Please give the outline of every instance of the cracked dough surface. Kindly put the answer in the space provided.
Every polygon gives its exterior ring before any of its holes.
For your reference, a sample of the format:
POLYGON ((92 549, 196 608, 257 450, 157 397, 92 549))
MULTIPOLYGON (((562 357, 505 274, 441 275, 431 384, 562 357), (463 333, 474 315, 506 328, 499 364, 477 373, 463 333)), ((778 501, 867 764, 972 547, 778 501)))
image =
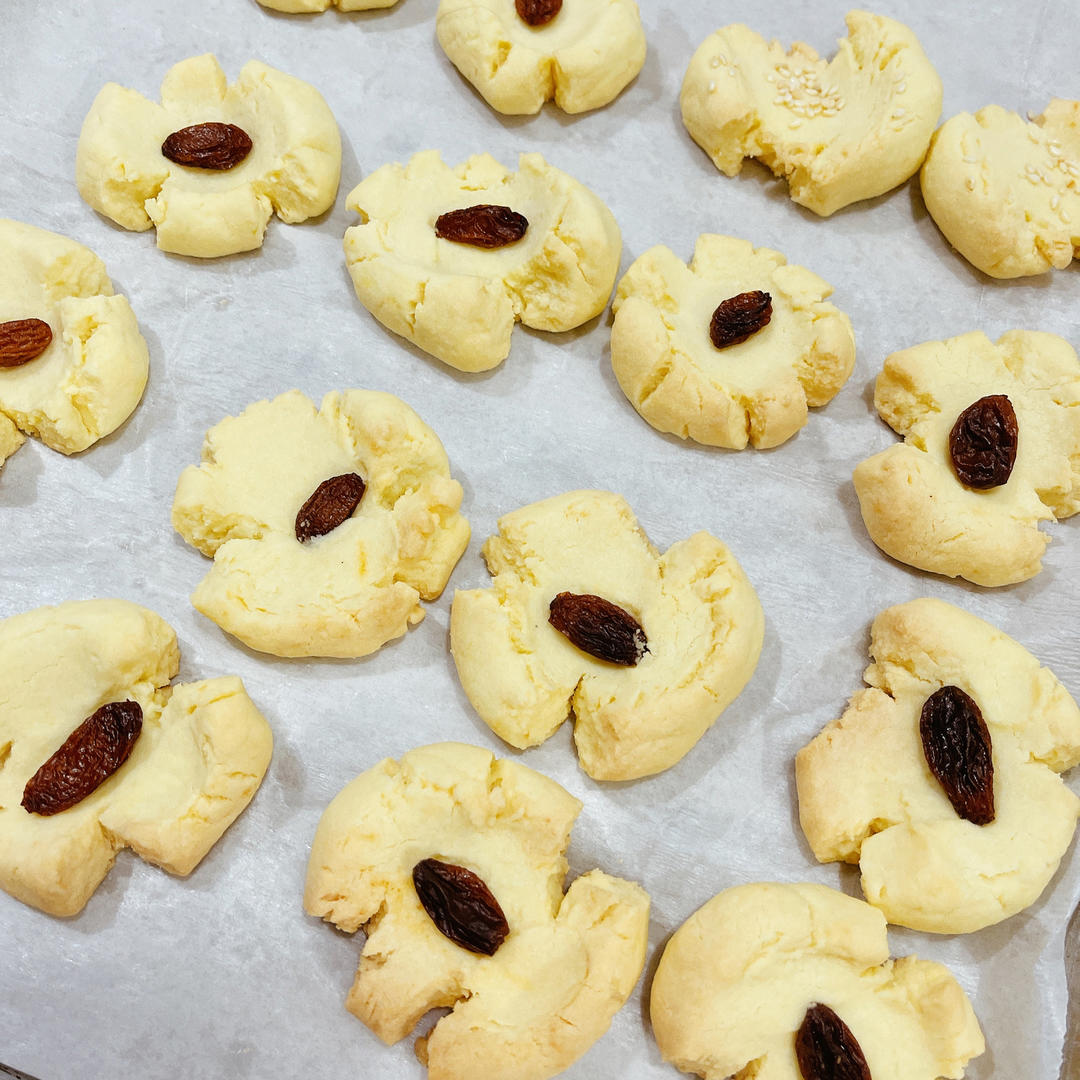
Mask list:
POLYGON ((1067 267, 1080 249, 1080 101, 1053 99, 1044 113, 1029 124, 1017 114, 997 106, 987 106, 973 115, 964 112, 951 118, 935 133, 921 173, 922 192, 928 211, 950 244, 975 267, 995 278, 1015 278, 1067 267))
POLYGON ((327 394, 319 409, 298 390, 249 406, 239 417, 227 417, 207 433, 201 466, 188 466, 179 479, 173 505, 172 523, 182 537, 215 562, 192 596, 193 606, 249 647, 280 656, 359 657, 374 651, 425 617, 419 601, 438 597, 469 540, 469 524, 458 512, 463 494, 460 484, 450 476, 448 459, 438 437, 405 403, 386 393, 355 390, 327 394), (295 520, 300 509, 324 480, 347 473, 358 473, 367 488, 354 514, 332 531, 301 544, 295 537, 295 520))
POLYGON ((635 0, 565 0, 557 16, 542 26, 532 27, 518 16, 514 0, 440 0, 436 21, 438 39, 449 59, 494 109, 505 114, 535 114, 550 99, 567 113, 579 113, 608 104, 640 73, 648 47, 635 0))
POLYGON ((803 1080, 794 1051, 794 1037, 812 1003, 828 1005, 851 1030, 864 1053, 873 1080, 933 1080, 962 1077, 967 1062, 984 1051, 985 1042, 969 1001, 947 967, 912 956, 890 959, 885 919, 871 906, 820 884, 757 883, 726 889, 703 906, 678 929, 665 948, 653 981, 650 1012, 653 1029, 665 1061, 710 1080, 803 1080))
POLYGON ((942 105, 942 83, 912 31, 894 19, 854 10, 846 15, 848 37, 839 40, 837 55, 827 63, 809 46, 797 41, 788 52, 741 24, 726 26, 706 39, 693 56, 682 85, 681 106, 685 127, 723 174, 738 175, 745 158, 756 158, 788 182, 791 199, 824 217, 849 204, 888 192, 912 176, 922 163, 942 105))
POLYGON ((1047 886, 1072 838, 1080 807, 1080 801, 1056 775, 1080 762, 1080 710, 1058 679, 1022 646, 991 625, 943 601, 921 599, 884 610, 872 623, 870 652, 873 660, 863 677, 870 688, 857 692, 844 713, 796 755, 796 772, 802 828, 819 861, 860 862, 864 895, 894 923, 936 933, 966 933, 1001 921, 1031 905, 1047 886), (919 732, 920 713, 927 698, 944 685, 956 685, 976 701, 991 736, 996 820, 982 827, 959 817, 927 765, 919 732))
POLYGON ((368 770, 342 790, 323 814, 313 843, 305 891, 305 910, 351 933, 363 926, 367 936, 347 1007, 388 1044, 406 1037, 428 1009, 453 1008, 416 1047, 433 1080, 543 1080, 567 1068, 605 1032, 640 976, 646 953, 649 899, 639 886, 594 870, 576 879, 564 896, 565 852, 581 803, 553 781, 525 767, 465 744, 445 743, 420 748, 368 770), (492 957, 471 953, 444 937, 421 906, 412 883, 413 865, 429 856, 467 868, 481 877, 503 909, 511 932, 492 957))
POLYGON ((488 154, 474 156, 451 170, 435 150, 415 154, 407 165, 386 164, 360 183, 348 196, 347 207, 362 214, 362 223, 347 230, 344 241, 347 264, 358 298, 381 323, 428 353, 461 371, 482 371, 496 366, 508 355, 514 323, 552 332, 571 330, 599 314, 607 303, 619 266, 622 236, 611 212, 592 192, 533 152, 520 155, 518 173, 509 171, 488 154), (482 204, 505 205, 528 218, 527 232, 520 241, 492 251, 436 237, 433 224, 444 212, 482 204))
POLYGON ((195 257, 216 257, 259 248, 271 214, 293 224, 325 212, 335 200, 340 173, 341 149, 338 127, 324 99, 313 86, 257 61, 249 61, 231 86, 214 56, 207 54, 182 61, 170 69, 161 86, 161 105, 117 84, 109 82, 98 94, 82 126, 76 161, 76 180, 80 194, 91 207, 128 229, 142 232, 156 225, 159 249, 195 257), (161 154, 162 141, 180 128, 207 122, 234 123, 252 138, 252 151, 237 166, 222 172, 178 165, 161 154))
POLYGON ((56 916, 78 914, 112 866, 117 852, 129 846, 142 858, 175 874, 189 874, 246 806, 257 790, 271 758, 272 736, 268 725, 247 695, 239 677, 225 677, 169 687, 180 666, 175 632, 155 613, 122 599, 72 602, 15 615, 0 621, 0 886, 17 899, 56 916), (74 807, 48 817, 29 813, 20 806, 26 783, 81 723, 105 703, 136 700, 143 710, 143 726, 129 758, 109 779, 74 807))
POLYGON ((257 0, 261 5, 267 8, 286 13, 308 13, 325 11, 332 6, 337 6, 342 12, 382 9, 394 6, 399 0, 257 0))
POLYGON ((807 405, 820 406, 832 399, 851 373, 855 357, 854 336, 849 319, 827 300, 833 288, 806 268, 788 264, 781 253, 727 236, 704 234, 697 241, 689 268, 665 246, 656 246, 637 258, 619 283, 613 305, 615 316, 611 337, 612 366, 623 391, 639 413, 656 429, 709 445, 740 449, 748 445, 771 448, 787 440, 807 422, 807 405), (709 335, 714 310, 725 299, 757 289, 771 294, 772 316, 768 325, 743 342, 717 350, 709 335))
POLYGON ((995 345, 981 331, 920 345, 888 356, 875 388, 875 404, 881 417, 906 440, 858 464, 853 481, 866 527, 873 541, 890 556, 918 568, 992 587, 1026 580, 1041 571, 1041 557, 1050 538, 1037 527, 1040 521, 1071 516, 1080 510, 1080 363, 1070 344, 1054 334, 1016 330, 1004 334, 995 345), (959 483, 949 455, 949 434, 961 412, 984 396, 1006 394, 1016 414, 1019 433, 1016 460, 1008 482, 995 488, 977 491, 959 483))
POLYGON ((0 464, 20 446, 26 432, 66 455, 82 451, 120 426, 136 408, 148 378, 149 352, 127 298, 115 295, 103 262, 87 248, 63 236, 16 221, 0 219, 0 322, 38 317, 50 325, 53 341, 39 357, 16 368, 0 369, 0 464))
POLYGON ((463 688, 479 715, 501 738, 520 749, 546 741, 573 712, 575 742, 582 768, 595 779, 625 780, 660 772, 683 758, 743 688, 754 672, 762 645, 764 618, 756 593, 732 553, 720 541, 703 531, 675 544, 662 556, 650 542, 623 497, 604 491, 574 491, 526 506, 499 519, 499 534, 488 539, 482 553, 494 580, 491 588, 456 592, 451 610, 451 649, 463 688), (598 595, 630 613, 643 626, 649 647, 635 667, 621 667, 601 661, 577 648, 548 622, 550 600, 561 592, 598 595))

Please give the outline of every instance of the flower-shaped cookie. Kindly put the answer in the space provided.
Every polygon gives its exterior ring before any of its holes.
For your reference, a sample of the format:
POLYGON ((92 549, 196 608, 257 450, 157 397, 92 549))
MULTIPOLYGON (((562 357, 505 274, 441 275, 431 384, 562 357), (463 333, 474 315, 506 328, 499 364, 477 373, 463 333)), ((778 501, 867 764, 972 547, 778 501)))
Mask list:
POLYGON ((337 6, 342 12, 382 9, 394 6, 399 0, 257 0, 262 6, 282 12, 291 13, 301 13, 322 12, 333 6, 337 6))
POLYGON ((506 114, 534 114, 550 99, 567 113, 578 113, 608 104, 634 79, 643 66, 647 48, 636 0, 440 0, 436 21, 438 39, 450 60, 496 111, 506 114))
POLYGON ((883 194, 907 180, 921 166, 943 102, 941 81, 912 32, 898 21, 854 10, 845 17, 850 36, 839 41, 838 54, 827 64, 806 43, 794 43, 789 53, 741 24, 728 25, 707 38, 693 56, 681 89, 682 118, 689 133, 727 176, 738 175, 745 157, 756 158, 788 181, 791 199, 824 217, 851 203, 883 194))
POLYGON ((535 154, 521 154, 518 173, 512 173, 487 154, 475 156, 453 170, 444 164, 436 150, 415 154, 407 166, 387 164, 360 183, 348 196, 347 206, 363 215, 363 223, 346 230, 344 245, 348 266, 359 300, 384 326, 461 371, 483 371, 498 365, 508 354, 515 322, 550 332, 575 328, 603 311, 618 271, 622 236, 610 211, 591 191, 535 154))
POLYGON ((127 299, 115 295, 103 262, 87 248, 63 236, 11 220, 0 220, 0 464, 22 444, 24 431, 66 455, 82 451, 123 423, 138 404, 147 380, 148 350, 127 299))
POLYGON ((575 491, 526 506, 499 519, 499 534, 487 540, 482 552, 494 579, 493 588, 456 592, 451 613, 451 648, 462 685, 481 718, 502 738, 517 748, 535 746, 550 737, 572 712, 575 720, 574 736, 582 768, 595 779, 624 780, 656 773, 680 761, 743 688, 755 669, 763 639, 763 614, 756 594, 730 550, 705 531, 677 543, 662 555, 652 546, 623 497, 603 491, 575 491))
POLYGON ((252 648, 276 655, 358 657, 374 651, 425 617, 418 599, 436 599, 469 541, 469 526, 459 512, 462 487, 450 476, 448 459, 438 437, 406 404, 389 394, 358 390, 327 394, 320 409, 296 389, 222 421, 207 433, 201 467, 189 466, 180 477, 173 505, 173 527, 215 564, 191 597, 194 607, 252 648))
POLYGON ((142 858, 175 874, 189 874, 253 797, 270 762, 271 731, 235 676, 169 687, 180 666, 174 631, 153 612, 124 600, 92 600, 39 609, 0 620, 0 836, 0 887, 22 901, 57 916, 79 913, 111 867, 118 851, 129 846, 142 858))
POLYGON ((868 459, 854 469, 854 483, 870 538, 887 554, 912 566, 992 587, 1023 581, 1039 572, 1048 537, 1038 529, 1039 521, 1070 516, 1080 510, 1080 362, 1069 344, 1053 334, 1011 330, 993 344, 981 331, 917 346, 889 356, 874 388, 877 411, 906 441, 868 459))
POLYGON ((651 996, 651 1024, 665 1060, 710 1080, 750 1076, 780 1080, 871 1077, 875 1080, 933 1080, 962 1077, 967 1063, 986 1047, 969 1000, 947 967, 911 956, 890 959, 885 919, 869 905, 818 884, 756 883, 727 889, 705 904, 678 929, 665 948, 654 979, 651 996))
POLYGON ((1030 123, 998 105, 954 116, 935 133, 921 173, 922 190, 927 209, 948 241, 972 264, 992 277, 1005 278, 1033 275, 1068 266, 1080 247, 1080 101, 1053 99, 1043 114, 1030 123))
POLYGON ((988 623, 939 600, 921 599, 884 610, 872 624, 870 653, 874 661, 863 676, 870 688, 855 694, 842 718, 831 723, 796 756, 796 771, 802 827, 818 860, 860 862, 864 895, 891 922, 930 932, 964 933, 998 922, 1033 904, 1051 879, 1071 840, 1080 811, 1080 801, 1056 775, 1080 762, 1080 711, 1061 683, 1025 649, 988 623))
POLYGON ((292 224, 325 212, 334 202, 340 173, 341 149, 337 124, 321 95, 311 85, 254 60, 244 66, 237 81, 228 86, 218 60, 208 54, 176 63, 163 80, 160 105, 112 82, 99 92, 82 127, 76 162, 78 192, 95 209, 126 228, 140 232, 156 225, 158 248, 188 256, 215 257, 259 248, 271 213, 292 224))
POLYGON ((710 445, 741 449, 749 442, 756 447, 773 447, 787 440, 807 422, 807 406, 821 406, 833 398, 851 373, 855 357, 854 338, 849 319, 825 299, 832 287, 805 268, 787 264, 781 253, 730 237, 706 233, 698 238, 690 268, 664 246, 653 247, 637 259, 620 282, 613 305, 615 316, 611 340, 612 365, 620 385, 637 411, 655 428, 710 445), (725 313, 741 297, 761 298, 749 324, 739 311, 725 313), (735 332, 722 333, 730 323, 735 332))
POLYGON ((564 896, 565 852, 581 804, 555 782, 523 766, 461 743, 427 746, 369 769, 341 791, 324 813, 312 845, 304 901, 306 910, 350 933, 364 927, 367 937, 347 1007, 388 1044, 403 1039, 430 1008, 452 1007, 417 1045, 417 1054, 438 1080, 474 1080, 479 1076, 515 1080, 544 1080, 566 1068, 600 1037, 631 992, 644 964, 650 900, 639 886, 594 870, 576 879, 564 896))

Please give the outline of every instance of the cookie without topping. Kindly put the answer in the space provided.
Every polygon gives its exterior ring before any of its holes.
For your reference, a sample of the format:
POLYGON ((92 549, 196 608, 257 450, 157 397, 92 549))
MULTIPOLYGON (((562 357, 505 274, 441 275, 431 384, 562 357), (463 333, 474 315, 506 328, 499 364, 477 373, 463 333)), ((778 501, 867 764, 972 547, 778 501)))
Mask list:
POLYGON ((599 314, 607 303, 617 273, 621 251, 621 235, 612 213, 591 191, 535 154, 522 154, 515 174, 486 154, 475 156, 451 170, 435 150, 415 154, 407 166, 387 164, 361 182, 348 196, 347 207, 360 213, 364 221, 346 231, 344 245, 348 268, 360 301, 386 327, 459 371, 482 371, 497 366, 509 353, 514 323, 552 332, 571 330, 599 314), (476 206, 502 206, 527 218, 527 230, 518 241, 490 250, 436 236, 436 222, 443 214, 476 206))
MULTIPOLYGON (((712 1080, 748 1076, 782 1080, 805 1080, 796 1057, 796 1038, 811 1007, 822 1004, 835 1013, 857 1042, 873 1080, 933 1080, 962 1077, 966 1064, 986 1047, 970 1002, 947 967, 912 956, 890 959, 885 920, 878 911, 863 902, 818 884, 757 883, 730 888, 715 896, 684 923, 667 944, 654 977, 650 1008, 652 1027, 664 1058, 680 1069, 712 1080)), ((825 1070, 814 1076, 856 1077, 858 1071, 825 1070)))
POLYGON ((272 739, 269 727, 247 695, 239 678, 225 677, 169 687, 180 666, 175 632, 153 612, 125 600, 78 601, 32 611, 0 620, 0 828, 0 887, 16 898, 55 916, 78 914, 112 866, 117 852, 129 846, 142 858, 175 874, 189 874, 246 806, 257 790, 270 760, 272 739), (132 700, 141 706, 142 726, 128 759, 97 788, 68 809, 44 817, 22 806, 26 785, 80 724, 105 704, 132 700))
POLYGON ((581 803, 553 781, 525 767, 469 745, 446 743, 421 748, 368 770, 342 790, 323 814, 313 843, 305 890, 304 909, 350 933, 364 927, 367 936, 347 1007, 388 1044, 405 1038, 430 1008, 452 1008, 416 1046, 417 1055, 440 1080, 474 1080, 478 1077, 543 1080, 565 1069, 600 1038, 633 989, 644 964, 650 900, 639 886, 594 870, 576 879, 565 894, 566 849, 581 803), (412 879, 415 865, 430 858, 465 868, 484 882, 504 913, 509 933, 491 956, 469 951, 442 934, 420 901, 412 879))
POLYGON ((572 115, 609 104, 638 75, 644 63, 647 45, 635 0, 564 0, 555 16, 539 25, 530 25, 519 14, 514 0, 440 0, 436 21, 438 39, 449 59, 494 109, 505 114, 536 114, 548 99, 572 115))
POLYGON ((214 257, 260 248, 267 223, 273 213, 287 223, 298 223, 329 209, 337 193, 341 158, 340 136, 335 120, 321 95, 311 85, 254 60, 245 65, 235 83, 228 85, 217 59, 208 54, 176 63, 163 80, 160 105, 112 82, 100 90, 82 127, 76 161, 76 179, 80 194, 91 207, 128 229, 142 232, 156 225, 158 248, 187 256, 214 257), (213 123, 237 125, 252 141, 252 149, 237 165, 221 171, 179 165, 161 153, 167 137, 188 127, 213 123))
POLYGON ((777 446, 806 424, 808 406, 822 406, 834 397, 851 373, 856 353, 850 319, 826 300, 833 288, 806 268, 788 264, 781 253, 729 237, 706 233, 698 238, 690 268, 665 246, 653 247, 634 262, 619 283, 613 305, 615 315, 611 339, 612 366, 623 391, 642 417, 659 430, 710 445, 742 450, 748 443, 759 448, 777 446), (769 294, 769 323, 740 342, 719 349, 710 337, 710 325, 717 307, 725 300, 751 291, 769 294))
POLYGON ((0 464, 23 443, 25 432, 65 455, 80 452, 119 427, 137 407, 147 380, 149 358, 146 344, 126 297, 115 295, 103 262, 87 248, 63 236, 12 220, 0 220, 0 325, 36 318, 51 329, 51 342, 37 356, 15 366, 5 366, 0 355, 0 464))
POLYGON ((189 466, 179 478, 171 518, 178 533, 215 563, 191 597, 196 608, 249 647, 280 656, 360 657, 376 650, 425 617, 419 599, 436 599, 469 541, 469 526, 459 512, 462 488, 450 475, 448 459, 438 437, 408 406, 390 394, 359 390, 327 394, 319 408, 295 389, 220 422, 206 434, 202 466, 189 466), (328 480, 353 474, 362 481, 363 495, 350 509, 331 497, 336 519, 325 520, 326 500, 316 522, 300 512, 312 508, 315 494, 328 480))
POLYGON ((891 922, 934 933, 967 933, 998 922, 1030 906, 1047 886, 1070 843, 1080 811, 1080 801, 1057 776, 1080 761, 1080 710, 1056 677, 1019 644, 983 620, 939 600, 921 599, 884 610, 874 621, 871 632, 871 664, 863 677, 871 688, 856 693, 844 714, 797 754, 796 769, 801 826, 818 860, 861 863, 863 894, 891 922), (981 826, 961 817, 930 767, 919 728, 926 700, 944 686, 955 686, 975 701, 988 731, 992 750, 994 819, 981 826))
POLYGON ((549 738, 572 713, 575 725, 574 736, 582 768, 595 779, 625 780, 657 773, 675 764, 689 751, 749 681, 761 651, 764 621, 757 595, 729 549, 705 531, 677 543, 662 555, 649 541, 623 497, 604 491, 575 491, 526 506, 499 519, 499 534, 488 539, 482 553, 494 580, 491 588, 456 592, 451 613, 451 649, 464 690, 482 719, 502 738, 516 748, 535 746, 549 738), (633 617, 643 630, 647 648, 633 666, 620 666, 586 652, 551 624, 551 602, 563 592, 601 598, 633 617))
POLYGON ((942 83, 911 30, 893 19, 856 10, 847 14, 848 38, 840 39, 836 56, 827 63, 809 46, 797 41, 787 54, 778 41, 769 42, 742 24, 733 24, 713 33, 696 51, 684 79, 681 95, 682 116, 688 132, 726 176, 737 176, 745 158, 756 158, 788 182, 792 200, 825 217, 847 205, 888 192, 912 176, 921 165, 941 110, 942 83))
POLYGON ((1027 123, 1020 116, 998 106, 987 106, 973 115, 964 112, 951 118, 935 133, 921 173, 922 192, 928 210, 947 240, 972 264, 995 279, 1039 274, 1068 266, 1080 248, 1080 101, 1052 99, 1044 114, 1027 123))
POLYGON ((905 441, 858 464, 853 480, 870 538, 887 554, 911 566, 990 587, 1024 581, 1038 573, 1049 537, 1038 528, 1039 521, 1068 517, 1080 510, 1080 363, 1070 344, 1054 334, 1016 330, 1006 333, 994 345, 981 331, 920 345, 889 356, 875 387, 875 404, 880 415, 905 441), (982 491, 962 483, 950 456, 950 433, 963 412, 984 397, 1006 395, 1016 415, 1018 434, 1015 462, 1006 482, 982 491))

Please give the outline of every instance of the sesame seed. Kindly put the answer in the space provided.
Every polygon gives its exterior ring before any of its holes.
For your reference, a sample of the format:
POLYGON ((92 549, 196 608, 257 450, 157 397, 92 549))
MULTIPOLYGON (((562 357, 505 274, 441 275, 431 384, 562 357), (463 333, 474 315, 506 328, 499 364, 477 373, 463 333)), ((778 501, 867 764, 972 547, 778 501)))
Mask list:
POLYGON ((712 93, 716 91, 716 85, 715 81, 710 81, 708 88, 708 92, 712 93))
POLYGON ((802 120, 796 119, 789 123, 789 128, 794 129, 799 128, 802 124, 802 120))
POLYGON ((891 118, 898 119, 903 118, 906 114, 906 110, 898 106, 894 111, 891 118))
POLYGON ((1050 204, 1051 209, 1055 211, 1059 210, 1060 204, 1060 196, 1055 194, 1051 199, 1050 204))

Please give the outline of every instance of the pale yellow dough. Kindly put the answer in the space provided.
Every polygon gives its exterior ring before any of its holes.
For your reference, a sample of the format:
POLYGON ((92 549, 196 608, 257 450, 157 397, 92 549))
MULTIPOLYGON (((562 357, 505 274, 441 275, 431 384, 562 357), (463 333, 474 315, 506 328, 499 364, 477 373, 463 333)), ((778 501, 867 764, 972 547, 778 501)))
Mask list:
POLYGON ((649 897, 638 885, 594 870, 576 879, 564 896, 565 852, 581 803, 553 781, 525 767, 470 745, 444 743, 413 750, 398 761, 385 760, 346 786, 323 814, 312 846, 304 899, 305 910, 351 933, 363 927, 367 936, 347 1007, 388 1044, 405 1038, 429 1009, 452 1008, 415 1047, 432 1080, 544 1080, 566 1068, 602 1036, 641 975, 647 942, 649 897), (471 953, 442 935, 419 902, 412 880, 413 866, 427 857, 463 866, 482 877, 503 911, 511 932, 493 956, 471 953))
POLYGON ((704 234, 698 238, 690 268, 665 246, 652 247, 635 261, 619 283, 613 305, 615 316, 611 338, 612 365, 622 390, 642 417, 659 430, 710 445, 742 450, 748 443, 760 448, 780 445, 806 424, 808 406, 822 406, 834 397, 850 374, 855 360, 855 340, 849 319, 827 300, 833 288, 806 268, 787 264, 781 253, 727 236, 704 234), (757 289, 771 294, 771 323, 744 342, 721 349, 714 347, 709 333, 712 315, 722 300, 757 289))
POLYGON ((451 613, 451 649, 463 687, 479 716, 503 739, 518 749, 537 745, 551 736, 572 712, 575 722, 574 737, 583 770, 598 780, 625 780, 657 773, 681 760, 749 681, 761 651, 764 621, 757 595, 732 553, 720 541, 703 531, 675 544, 662 556, 650 542, 622 497, 605 491, 575 491, 524 507, 499 519, 499 534, 488 539, 482 552, 494 579, 492 588, 456 592, 451 613), (549 603, 561 592, 598 595, 630 613, 644 629, 649 648, 634 668, 603 662, 577 648, 549 623, 549 603))
POLYGON ((559 13, 545 25, 532 27, 518 15, 514 0, 440 0, 436 20, 437 38, 450 60, 494 109, 505 114, 534 114, 550 99, 567 113, 579 113, 609 104, 641 71, 648 47, 635 0, 565 0, 559 13))
POLYGON ((1053 99, 1043 114, 1030 123, 998 105, 954 116, 935 133, 921 173, 922 192, 928 210, 947 240, 972 264, 995 279, 1039 274, 1068 266, 1080 248, 1080 101, 1053 99))
POLYGON ((185 256, 214 257, 260 248, 267 223, 274 212, 285 222, 297 223, 328 210, 337 194, 342 150, 337 125, 323 97, 309 84, 253 60, 245 65, 236 81, 229 86, 217 59, 207 54, 176 63, 163 80, 160 106, 130 89, 109 82, 98 94, 82 127, 75 164, 79 193, 91 207, 128 229, 142 231, 157 226, 157 247, 185 256), (240 126, 252 139, 253 149, 239 165, 221 172, 177 165, 162 154, 161 144, 172 132, 204 122, 224 122, 240 126))
POLYGON ((82 451, 120 426, 137 407, 147 380, 149 359, 147 347, 126 297, 115 295, 103 262, 87 248, 63 236, 11 220, 0 220, 0 323, 37 317, 50 325, 53 341, 39 357, 15 368, 0 368, 0 465, 18 447, 27 433, 66 455, 82 451))
POLYGON ((158 615, 126 600, 73 601, 0 620, 0 861, 0 887, 18 899, 56 916, 74 915, 83 908, 123 848, 131 847, 140 857, 175 874, 189 874, 249 802, 259 786, 271 757, 272 733, 237 677, 226 677, 169 687, 180 666, 175 633, 158 615), (28 813, 21 805, 26 783, 81 723, 104 704, 128 700, 137 701, 143 710, 143 726, 129 758, 108 780, 75 806, 49 817, 28 813))
POLYGON ((1031 905, 1047 886, 1072 839, 1080 808, 1079 800, 1056 775, 1080 762, 1080 710, 1056 677, 1019 644, 989 624, 940 600, 921 599, 884 610, 872 624, 870 653, 874 661, 863 676, 870 688, 856 693, 843 716, 831 723, 796 756, 796 771, 801 825, 818 860, 861 863, 863 893, 891 922, 934 933, 966 933, 1003 920, 1031 905), (996 819, 982 827, 959 817, 927 765, 918 727, 925 700, 945 684, 959 687, 977 703, 992 739, 996 819))
POLYGON ((682 113, 687 131, 728 177, 740 173, 744 158, 756 158, 788 182, 791 199, 824 217, 854 202, 886 193, 912 176, 922 163, 942 105, 942 83, 912 31, 893 19, 854 10, 846 16, 849 37, 839 40, 837 56, 827 63, 809 46, 797 41, 787 53, 778 41, 769 42, 742 24, 732 24, 714 33, 695 51, 680 92, 682 113))
POLYGON ((1039 521, 1068 517, 1080 510, 1080 362, 1071 346, 1059 336, 1040 332, 1010 331, 993 344, 981 331, 920 345, 889 356, 876 382, 875 404, 880 415, 906 440, 858 464, 853 479, 866 526, 873 541, 890 556, 915 567, 993 587, 1022 581, 1037 575, 1049 537, 1038 528, 1039 521), (1015 464, 1007 483, 991 489, 974 490, 959 483, 949 453, 949 434, 959 415, 983 396, 1006 394, 1016 413, 1019 436, 1015 464))
POLYGON ((399 0, 257 0, 261 5, 267 8, 288 13, 308 13, 325 11, 332 6, 337 6, 342 12, 382 9, 394 6, 399 0))
POLYGON ((319 410, 298 390, 250 406, 238 417, 227 417, 207 433, 201 467, 189 466, 180 477, 173 505, 172 524, 186 540, 215 562, 191 598, 196 608, 249 647, 276 655, 358 657, 374 651, 425 617, 419 600, 437 598, 469 540, 469 526, 458 512, 463 494, 460 484, 450 476, 448 459, 438 437, 407 405, 389 394, 358 390, 327 394, 319 410), (324 480, 347 473, 358 473, 368 486, 354 515, 329 533, 300 544, 294 531, 298 511, 324 480))
POLYGON ((515 322, 546 331, 569 331, 599 314, 607 303, 619 267, 622 234, 609 210, 593 193, 535 153, 520 155, 518 172, 512 173, 487 154, 475 156, 451 170, 435 150, 415 154, 407 166, 387 164, 361 182, 348 196, 347 207, 362 214, 362 223, 347 230, 343 240, 348 268, 360 301, 386 327, 459 371, 482 371, 496 366, 508 355, 515 322), (435 220, 448 211, 481 204, 506 205, 530 222, 525 236, 515 244, 488 250, 436 237, 435 220))
POLYGON ((947 967, 911 956, 890 959, 885 919, 871 906, 821 885, 760 883, 727 888, 703 906, 678 929, 664 950, 653 982, 650 1013, 653 1030, 665 1061, 709 1080, 803 1080, 794 1049, 795 1036, 812 1004, 825 1004, 841 1018, 860 1045, 873 1080, 933 1080, 962 1077, 968 1061, 984 1052, 985 1042, 969 1000, 947 967))

